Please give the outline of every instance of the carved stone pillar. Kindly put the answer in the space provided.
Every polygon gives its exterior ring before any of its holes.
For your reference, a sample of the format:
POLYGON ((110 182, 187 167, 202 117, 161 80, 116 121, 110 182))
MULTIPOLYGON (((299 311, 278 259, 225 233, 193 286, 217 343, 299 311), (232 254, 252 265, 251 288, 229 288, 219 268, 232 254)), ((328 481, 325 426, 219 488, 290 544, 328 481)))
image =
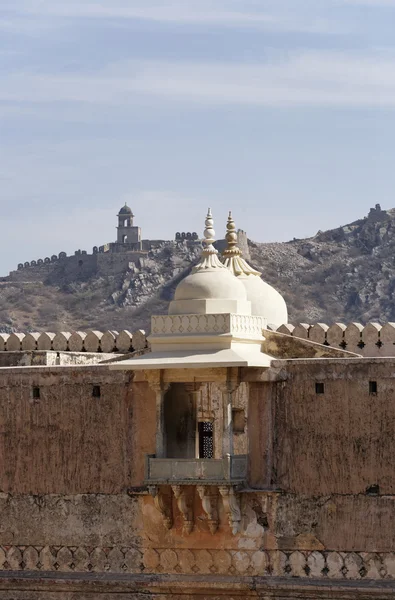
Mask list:
POLYGON ((232 409, 232 400, 234 392, 238 389, 238 384, 229 377, 226 382, 220 386, 223 400, 223 426, 222 449, 222 454, 224 458, 228 455, 232 455, 234 451, 233 446, 233 432, 232 409))
POLYGON ((158 458, 164 458, 166 455, 166 435, 164 415, 164 396, 169 387, 170 383, 164 383, 163 380, 161 371, 148 371, 146 374, 146 378, 151 389, 155 390, 156 398, 156 449, 155 456, 158 458))
POLYGON ((210 532, 213 534, 217 531, 219 521, 218 516, 218 494, 215 488, 201 485, 197 486, 197 490, 202 502, 203 509, 207 515, 208 519, 208 524, 210 532))
POLYGON ((188 421, 188 448, 187 457, 198 457, 198 409, 200 402, 201 390, 201 385, 193 383, 184 383, 185 390, 189 397, 191 417, 188 421))
POLYGON ((239 532, 240 528, 241 518, 241 513, 239 504, 239 500, 235 493, 233 486, 219 486, 219 491, 222 497, 225 510, 228 516, 229 523, 233 534, 235 535, 239 532))
POLYGON ((172 500, 170 487, 167 492, 164 491, 157 486, 148 486, 149 493, 153 496, 155 506, 162 516, 165 527, 170 530, 173 525, 172 504, 172 500))
POLYGON ((191 495, 187 489, 183 486, 179 485, 172 485, 172 489, 177 502, 177 505, 182 515, 184 520, 183 531, 186 534, 190 534, 192 531, 194 526, 193 507, 193 499, 191 495))

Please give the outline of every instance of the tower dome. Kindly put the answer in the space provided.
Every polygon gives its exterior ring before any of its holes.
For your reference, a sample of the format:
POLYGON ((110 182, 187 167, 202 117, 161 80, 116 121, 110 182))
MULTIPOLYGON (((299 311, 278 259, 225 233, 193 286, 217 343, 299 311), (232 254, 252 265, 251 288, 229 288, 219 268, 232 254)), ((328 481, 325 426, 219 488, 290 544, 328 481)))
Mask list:
POLYGON ((180 282, 175 291, 174 299, 169 305, 169 315, 182 314, 197 314, 230 313, 251 315, 251 306, 247 299, 246 290, 241 282, 218 259, 218 253, 213 245, 215 238, 211 210, 209 208, 205 223, 204 240, 204 247, 199 263, 193 268, 192 273, 180 282))
POLYGON ((284 299, 278 291, 266 282, 261 279, 261 273, 252 268, 242 257, 242 254, 237 245, 237 231, 230 211, 229 213, 226 238, 227 247, 222 254, 224 258, 224 266, 243 284, 247 294, 247 298, 251 303, 251 314, 267 318, 267 324, 275 328, 288 322, 288 313, 286 304, 284 299))
POLYGON ((118 214, 121 215, 129 215, 134 216, 131 208, 125 203, 125 204, 120 210, 118 214))

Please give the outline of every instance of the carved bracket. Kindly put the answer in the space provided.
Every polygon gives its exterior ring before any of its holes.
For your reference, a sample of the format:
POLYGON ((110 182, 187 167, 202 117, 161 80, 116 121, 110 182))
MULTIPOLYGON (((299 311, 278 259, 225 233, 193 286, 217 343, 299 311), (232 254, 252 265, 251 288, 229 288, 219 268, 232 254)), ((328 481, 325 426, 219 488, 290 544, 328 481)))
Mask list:
POLYGON ((228 516, 230 526, 234 535, 238 533, 240 529, 241 517, 240 505, 238 496, 236 495, 233 486, 219 486, 219 491, 222 497, 224 505, 225 510, 228 516))
POLYGON ((207 514, 208 520, 209 531, 213 534, 217 531, 219 521, 218 516, 218 494, 216 490, 210 487, 201 485, 197 486, 197 490, 202 502, 203 511, 207 514))
POLYGON ((171 492, 166 493, 158 488, 158 486, 148 486, 149 493, 153 496, 155 506, 159 511, 162 515, 165 527, 169 530, 172 528, 173 524, 172 505, 172 501, 171 492))
POLYGON ((186 489, 186 488, 180 485, 172 485, 172 489, 177 502, 177 505, 184 519, 184 523, 183 530, 186 535, 192 532, 194 526, 193 505, 193 499, 186 489))

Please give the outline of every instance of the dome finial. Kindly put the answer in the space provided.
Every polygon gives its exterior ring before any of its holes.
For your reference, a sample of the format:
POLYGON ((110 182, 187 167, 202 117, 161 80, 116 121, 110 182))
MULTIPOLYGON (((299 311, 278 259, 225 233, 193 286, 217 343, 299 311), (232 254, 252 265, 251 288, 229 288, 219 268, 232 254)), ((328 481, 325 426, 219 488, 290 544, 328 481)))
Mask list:
POLYGON ((202 270, 224 268, 224 265, 220 261, 218 257, 218 252, 213 245, 215 241, 215 231, 213 227, 214 223, 212 215, 211 209, 209 207, 205 221, 205 226, 203 244, 203 249, 201 254, 201 258, 198 264, 193 268, 193 272, 197 272, 202 270))
POLYGON ((215 241, 215 231, 213 227, 214 222, 212 217, 211 208, 208 208, 208 212, 205 221, 204 240, 204 244, 207 246, 212 245, 215 241))
POLYGON ((261 274, 250 266, 242 257, 242 253, 237 244, 238 240, 237 232, 231 211, 229 213, 227 224, 227 232, 225 238, 227 242, 227 248, 221 253, 225 260, 224 259, 224 264, 235 276, 244 275, 253 275, 260 276, 261 274))
POLYGON ((242 254, 240 250, 237 245, 237 240, 238 242, 236 227, 232 215, 231 210, 229 213, 227 223, 227 228, 226 226, 227 232, 225 238, 227 243, 227 247, 222 254, 225 256, 234 256, 238 255, 239 256, 242 254))

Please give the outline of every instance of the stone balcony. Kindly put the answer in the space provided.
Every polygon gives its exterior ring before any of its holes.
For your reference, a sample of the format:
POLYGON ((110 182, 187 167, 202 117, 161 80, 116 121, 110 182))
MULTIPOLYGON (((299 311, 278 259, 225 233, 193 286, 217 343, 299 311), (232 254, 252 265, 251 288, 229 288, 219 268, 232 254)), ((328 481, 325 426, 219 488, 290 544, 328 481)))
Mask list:
POLYGON ((247 455, 230 455, 222 459, 210 459, 156 458, 155 455, 146 455, 146 470, 145 477, 147 485, 168 484, 226 484, 241 484, 246 480, 247 474, 247 455))

